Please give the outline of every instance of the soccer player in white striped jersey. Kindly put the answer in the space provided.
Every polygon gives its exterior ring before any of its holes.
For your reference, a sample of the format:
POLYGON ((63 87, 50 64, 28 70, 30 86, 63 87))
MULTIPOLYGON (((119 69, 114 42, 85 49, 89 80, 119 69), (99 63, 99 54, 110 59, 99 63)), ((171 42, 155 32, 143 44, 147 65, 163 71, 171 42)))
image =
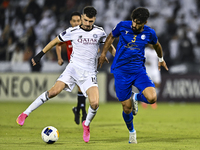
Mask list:
MULTIPOLYGON (((32 63, 34 67, 40 61, 41 57, 53 47, 58 44, 62 42, 71 40, 73 47, 73 51, 71 55, 70 62, 67 66, 54 85, 50 90, 46 91, 39 96, 23 113, 19 115, 16 121, 19 125, 23 125, 25 120, 31 112, 43 104, 43 103, 59 94, 63 90, 71 92, 75 85, 79 86, 83 94, 88 97, 90 104, 87 115, 86 120, 82 123, 83 129, 83 139, 85 142, 89 142, 90 136, 90 130, 89 126, 91 122, 95 116, 97 111, 99 107, 99 94, 97 80, 97 63, 98 59, 97 58, 98 50, 100 43, 104 43, 106 39, 106 34, 102 28, 95 25, 94 24, 96 17, 97 12, 95 8, 91 6, 85 7, 81 16, 82 24, 79 26, 69 28, 62 32, 58 36, 45 46, 43 50, 34 57, 32 59, 32 63)), ((115 55, 115 49, 112 44, 109 49, 113 56, 115 55)))
MULTIPOLYGON (((86 112, 86 107, 85 109, 86 98, 81 91, 81 90, 78 86, 78 90, 77 97, 78 95, 77 102, 77 106, 72 108, 72 110, 74 114, 74 120, 77 125, 79 125, 80 121, 80 110, 82 110, 82 122, 86 120, 87 113, 86 112)), ((73 49, 71 41, 65 41, 67 42, 63 42, 56 45, 56 51, 58 60, 58 64, 61 65, 63 65, 63 61, 64 62, 61 55, 61 50, 62 45, 66 44, 66 49, 67 53, 68 63, 70 60, 70 56, 72 52, 73 49)), ((73 12, 70 17, 70 21, 71 27, 75 27, 76 26, 81 25, 81 14, 78 12, 73 12)))

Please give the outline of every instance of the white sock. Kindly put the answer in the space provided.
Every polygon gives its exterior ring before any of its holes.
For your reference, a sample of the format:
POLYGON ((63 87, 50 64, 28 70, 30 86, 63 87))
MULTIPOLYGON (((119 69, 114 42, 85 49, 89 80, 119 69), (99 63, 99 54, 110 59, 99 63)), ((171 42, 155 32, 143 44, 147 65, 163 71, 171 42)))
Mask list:
POLYGON ((31 103, 33 104, 29 105, 29 107, 23 112, 29 116, 30 113, 34 110, 40 106, 49 99, 47 94, 47 90, 46 92, 42 93, 36 100, 31 103))
POLYGON ((95 110, 90 107, 92 106, 89 106, 88 111, 88 112, 85 123, 86 126, 89 126, 91 121, 92 121, 96 114, 99 107, 95 110))

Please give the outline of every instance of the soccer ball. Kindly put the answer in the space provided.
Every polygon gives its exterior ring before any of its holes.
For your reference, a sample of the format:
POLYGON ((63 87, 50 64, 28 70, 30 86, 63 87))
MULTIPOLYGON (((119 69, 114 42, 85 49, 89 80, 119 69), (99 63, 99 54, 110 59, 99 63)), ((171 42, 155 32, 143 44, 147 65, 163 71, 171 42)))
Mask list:
POLYGON ((42 130, 41 135, 43 141, 49 144, 52 144, 57 141, 59 137, 59 133, 57 129, 54 127, 52 126, 48 126, 46 127, 42 130))

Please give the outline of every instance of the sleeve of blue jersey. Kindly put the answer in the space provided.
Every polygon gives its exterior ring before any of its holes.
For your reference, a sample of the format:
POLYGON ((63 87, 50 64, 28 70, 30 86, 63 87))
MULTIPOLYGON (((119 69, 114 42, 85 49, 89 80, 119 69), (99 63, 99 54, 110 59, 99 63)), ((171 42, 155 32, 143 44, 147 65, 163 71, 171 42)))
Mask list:
POLYGON ((120 35, 120 30, 122 22, 119 23, 113 28, 112 33, 113 37, 119 37, 120 35))
POLYGON ((150 30, 151 34, 151 41, 149 43, 154 45, 155 44, 156 44, 158 39, 156 33, 154 29, 152 29, 150 30))

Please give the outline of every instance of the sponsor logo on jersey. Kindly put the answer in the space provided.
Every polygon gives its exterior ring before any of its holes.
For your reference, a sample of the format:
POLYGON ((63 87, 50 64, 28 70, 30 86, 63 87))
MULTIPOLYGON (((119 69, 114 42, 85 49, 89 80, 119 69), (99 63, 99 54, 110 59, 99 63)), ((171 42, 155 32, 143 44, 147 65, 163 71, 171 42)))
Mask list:
POLYGON ((129 31, 125 31, 126 33, 124 34, 128 34, 129 31))
POLYGON ((98 42, 98 40, 93 38, 79 38, 77 41, 80 43, 87 45, 88 44, 97 44, 98 42))

